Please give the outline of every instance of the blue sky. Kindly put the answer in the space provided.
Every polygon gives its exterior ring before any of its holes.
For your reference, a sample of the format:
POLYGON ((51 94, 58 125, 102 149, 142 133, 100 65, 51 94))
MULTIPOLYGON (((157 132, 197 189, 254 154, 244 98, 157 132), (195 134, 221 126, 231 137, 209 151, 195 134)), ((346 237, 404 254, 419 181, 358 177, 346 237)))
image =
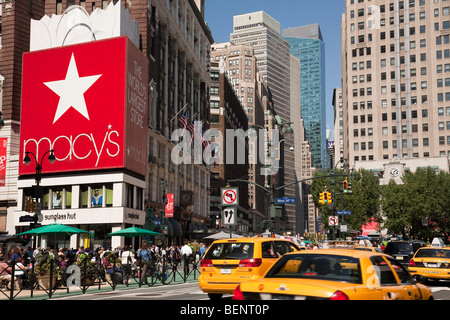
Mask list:
POLYGON ((229 0, 225 1, 217 0, 206 0, 205 11, 205 19, 211 31, 215 42, 227 42, 231 39, 229 37, 233 30, 233 16, 248 13, 259 11, 264 11, 280 23, 282 29, 318 23, 320 26, 326 49, 326 95, 327 123, 331 129, 334 127, 333 122, 334 117, 332 103, 333 88, 341 86, 341 17, 345 10, 345 0, 229 0))

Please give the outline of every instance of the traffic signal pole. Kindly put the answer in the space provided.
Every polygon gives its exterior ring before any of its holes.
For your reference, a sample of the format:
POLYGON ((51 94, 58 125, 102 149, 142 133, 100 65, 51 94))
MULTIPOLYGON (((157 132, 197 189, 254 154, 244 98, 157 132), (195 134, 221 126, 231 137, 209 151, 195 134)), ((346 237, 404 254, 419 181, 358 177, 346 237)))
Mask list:
POLYGON ((257 183, 251 181, 239 179, 231 180, 228 181, 228 183, 235 182, 243 182, 247 183, 252 184, 264 190, 265 190, 265 192, 269 194, 269 198, 271 206, 275 206, 275 195, 276 191, 286 188, 286 187, 294 185, 308 181, 325 178, 340 177, 346 177, 349 175, 347 174, 328 174, 330 175, 326 175, 320 176, 307 178, 291 183, 278 187, 277 188, 271 184, 272 185, 268 188, 263 186, 257 183))

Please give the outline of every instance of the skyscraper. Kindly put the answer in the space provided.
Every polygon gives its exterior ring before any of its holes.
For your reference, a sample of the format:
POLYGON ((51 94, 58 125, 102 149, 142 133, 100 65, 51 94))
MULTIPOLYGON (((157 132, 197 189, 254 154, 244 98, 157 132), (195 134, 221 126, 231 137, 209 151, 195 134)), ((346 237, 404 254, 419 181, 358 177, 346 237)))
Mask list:
POLYGON ((450 23, 450 15, 449 4, 445 1, 417 0, 395 1, 361 1, 347 0, 345 13, 342 18, 342 57, 343 103, 343 128, 344 156, 352 166, 359 161, 381 160, 388 161, 411 158, 425 158, 450 156, 450 23))
POLYGON ((309 142, 313 156, 313 162, 315 167, 320 166, 325 166, 329 163, 322 163, 322 159, 326 161, 326 100, 325 75, 325 47, 320 28, 318 24, 303 26, 293 28, 283 29, 283 37, 290 43, 290 53, 300 60, 300 73, 301 111, 306 131, 306 140, 309 142))
MULTIPOLYGON (((263 11, 239 15, 233 17, 233 32, 230 36, 230 41, 237 45, 241 44, 245 44, 253 46, 255 55, 257 60, 257 66, 270 91, 272 98, 274 111, 281 119, 283 123, 291 122, 290 117, 291 102, 290 95, 290 74, 291 56, 289 50, 289 43, 281 37, 281 27, 279 22, 263 11)), ((282 144, 280 163, 281 168, 275 180, 278 186, 281 186, 295 182, 295 155, 291 152, 284 152, 284 149, 288 149, 294 145, 294 136, 285 135, 279 138, 284 140, 282 144)), ((286 224, 277 227, 287 231, 295 230, 295 205, 290 204, 285 206, 285 212, 282 221, 286 224)), ((296 197, 295 185, 280 190, 278 197, 283 196, 296 197)))

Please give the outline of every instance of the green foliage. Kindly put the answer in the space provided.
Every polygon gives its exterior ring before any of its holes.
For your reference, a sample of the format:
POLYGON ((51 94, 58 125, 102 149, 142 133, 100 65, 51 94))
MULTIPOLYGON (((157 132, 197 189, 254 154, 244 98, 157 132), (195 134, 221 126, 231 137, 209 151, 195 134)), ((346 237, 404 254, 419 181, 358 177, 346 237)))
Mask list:
POLYGON ((361 226, 367 223, 373 217, 377 222, 379 219, 379 194, 380 196, 379 179, 370 171, 362 169, 354 173, 352 177, 346 176, 342 170, 336 170, 334 175, 330 172, 316 173, 317 179, 313 180, 311 187, 311 192, 313 196, 316 207, 320 208, 325 228, 329 216, 333 214, 333 206, 319 204, 319 194, 327 189, 328 191, 333 192, 333 181, 334 183, 334 205, 336 210, 349 210, 353 213, 349 216, 345 216, 345 223, 350 229, 361 230, 361 226), (346 179, 351 183, 353 194, 343 194, 342 189, 342 182, 346 179))
POLYGON ((36 259, 37 263, 35 267, 34 271, 36 275, 42 275, 50 274, 51 269, 53 268, 53 274, 59 276, 59 268, 56 264, 55 262, 55 258, 53 254, 45 250, 41 251, 36 255, 36 259))
POLYGON ((450 175, 442 171, 438 173, 432 168, 418 169, 415 173, 407 172, 403 178, 403 184, 398 185, 392 180, 382 190, 382 207, 386 217, 384 227, 387 228, 389 233, 413 237, 426 240, 436 236, 447 238, 450 231, 450 207, 448 204, 448 198, 450 187, 450 175))

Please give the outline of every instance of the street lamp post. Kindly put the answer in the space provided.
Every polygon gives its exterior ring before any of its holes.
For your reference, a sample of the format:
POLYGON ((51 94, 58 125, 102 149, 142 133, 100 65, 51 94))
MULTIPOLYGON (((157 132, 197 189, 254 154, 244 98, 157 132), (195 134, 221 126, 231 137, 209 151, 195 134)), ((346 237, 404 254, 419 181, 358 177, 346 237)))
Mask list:
POLYGON ((55 162, 56 158, 54 154, 54 150, 52 149, 44 153, 39 163, 36 156, 33 152, 25 151, 26 155, 23 161, 25 165, 29 165, 31 163, 31 159, 29 155, 31 154, 35 160, 36 164, 36 172, 35 174, 36 186, 39 187, 39 184, 42 178, 42 166, 44 158, 49 152, 50 154, 48 158, 48 161, 52 164, 55 162))
POLYGON ((160 183, 163 189, 163 193, 162 197, 164 208, 164 210, 162 218, 162 228, 163 228, 161 237, 162 243, 163 248, 165 244, 165 238, 167 231, 168 233, 168 228, 166 228, 165 221, 166 211, 165 213, 166 207, 167 196, 166 193, 166 187, 168 187, 169 186, 166 180, 162 179, 161 179, 160 183))
MULTIPOLYGON (((31 161, 30 155, 32 155, 36 163, 36 169, 35 176, 36 186, 33 186, 33 191, 34 197, 37 201, 37 205, 35 207, 34 217, 34 221, 31 225, 32 228, 36 226, 38 221, 38 217, 41 213, 41 201, 43 196, 43 192, 41 186, 40 188, 40 184, 42 177, 42 167, 45 156, 49 154, 48 158, 47 158, 51 165, 56 161, 53 148, 44 153, 39 162, 36 155, 32 152, 28 151, 25 152, 26 155, 23 161, 25 165, 30 165, 31 161)), ((36 248, 36 237, 34 245, 36 248)))
MULTIPOLYGON (((336 177, 341 176, 343 175, 340 175, 336 174, 336 169, 339 164, 343 161, 344 161, 343 168, 345 177, 348 173, 349 169, 349 164, 347 160, 348 159, 340 159, 331 169, 331 177, 330 182, 332 186, 332 212, 334 216, 336 213, 336 195, 335 191, 336 177)), ((343 197, 344 192, 343 191, 340 193, 341 199, 341 211, 343 211, 344 210, 343 197)), ((346 216, 342 215, 342 220, 341 224, 342 226, 345 222, 345 217, 346 216)), ((333 232, 333 238, 335 239, 336 234, 337 233, 333 232)), ((343 232, 344 236, 345 239, 345 232, 343 232)), ((333 227, 334 231, 336 227, 333 227)))

